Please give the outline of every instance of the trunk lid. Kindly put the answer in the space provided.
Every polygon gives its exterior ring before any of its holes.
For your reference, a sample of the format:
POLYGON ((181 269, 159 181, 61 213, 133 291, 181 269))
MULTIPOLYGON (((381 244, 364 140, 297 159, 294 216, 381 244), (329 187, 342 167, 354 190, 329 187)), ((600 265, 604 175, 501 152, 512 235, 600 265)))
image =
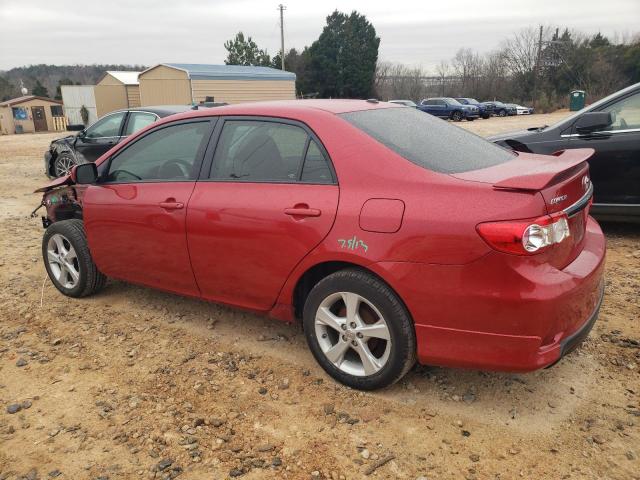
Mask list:
POLYGON ((576 258, 582 249, 589 208, 593 190, 590 180, 587 159, 593 155, 594 149, 574 149, 561 151, 549 156, 524 153, 519 153, 517 158, 509 162, 484 169, 455 174, 453 176, 463 180, 490 183, 496 191, 524 191, 542 195, 545 203, 546 212, 539 212, 540 215, 562 212, 567 214, 570 231, 570 237, 539 255, 540 259, 548 262, 557 268, 563 268, 576 258))

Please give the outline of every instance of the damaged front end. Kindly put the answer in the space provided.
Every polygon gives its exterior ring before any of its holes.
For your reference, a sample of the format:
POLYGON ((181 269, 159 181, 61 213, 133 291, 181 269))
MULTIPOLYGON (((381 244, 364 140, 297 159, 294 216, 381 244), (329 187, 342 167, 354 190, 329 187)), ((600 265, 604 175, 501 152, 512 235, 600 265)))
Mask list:
POLYGON ((32 212, 31 216, 35 217, 41 208, 45 207, 45 214, 41 216, 43 227, 46 228, 53 223, 61 220, 74 219, 82 219, 82 196, 86 187, 82 185, 74 185, 70 175, 56 179, 48 185, 35 191, 35 193, 43 192, 43 196, 40 205, 32 212))

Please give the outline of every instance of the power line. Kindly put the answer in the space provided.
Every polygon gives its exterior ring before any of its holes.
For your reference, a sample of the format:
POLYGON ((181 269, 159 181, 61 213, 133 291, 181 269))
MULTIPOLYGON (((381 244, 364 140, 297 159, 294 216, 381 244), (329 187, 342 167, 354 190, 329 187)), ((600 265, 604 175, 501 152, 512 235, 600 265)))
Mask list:
POLYGON ((281 44, 281 68, 284 72, 285 68, 285 61, 284 38, 284 32, 283 13, 286 8, 283 4, 279 4, 278 8, 280 12, 280 22, 281 44))

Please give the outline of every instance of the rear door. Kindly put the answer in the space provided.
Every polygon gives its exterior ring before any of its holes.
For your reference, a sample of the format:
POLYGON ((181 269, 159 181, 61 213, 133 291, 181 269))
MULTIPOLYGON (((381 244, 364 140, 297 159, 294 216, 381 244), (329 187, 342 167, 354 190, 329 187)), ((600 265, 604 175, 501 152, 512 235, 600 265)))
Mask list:
POLYGON ((640 91, 620 99, 597 110, 612 113, 614 117, 614 123, 606 129, 586 134, 581 134, 573 130, 569 139, 569 148, 593 148, 596 152, 589 161, 591 178, 594 186, 594 203, 599 204, 618 205, 640 209, 640 91))
POLYGON ((329 232, 335 219, 339 190, 331 164, 319 140, 305 125, 283 119, 227 117, 217 127, 217 145, 209 169, 196 185, 187 213, 187 236, 193 270, 203 296, 208 299, 258 310, 267 310, 271 308, 291 271, 329 232))
POLYGON ((76 137, 75 145, 74 145, 76 156, 88 162, 93 162, 120 141, 122 137, 122 131, 127 112, 114 112, 103 117, 97 121, 76 137))
POLYGON ((133 141, 101 166, 99 184, 88 186, 83 197, 83 214, 85 227, 92 255, 99 269, 109 276, 187 295, 200 295, 191 268, 187 246, 185 224, 187 205, 194 188, 206 146, 211 134, 213 122, 208 119, 196 119, 162 125, 133 141))

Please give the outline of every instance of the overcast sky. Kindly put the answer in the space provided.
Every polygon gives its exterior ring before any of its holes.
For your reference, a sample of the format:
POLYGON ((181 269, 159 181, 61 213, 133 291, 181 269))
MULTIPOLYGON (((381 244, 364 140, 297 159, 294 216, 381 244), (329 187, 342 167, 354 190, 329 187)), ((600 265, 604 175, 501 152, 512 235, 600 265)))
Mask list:
MULTIPOLYGON (((0 0, 0 69, 39 63, 56 64, 79 64, 110 63, 151 65, 163 62, 206 63, 223 63, 226 53, 222 43, 240 30, 253 37, 261 48, 266 48, 273 56, 279 49, 278 0, 39 0, 0 0)), ((432 0, 336 1, 285 0, 285 48, 307 46, 321 34, 326 16, 336 9, 345 12, 356 10, 366 15, 375 27, 381 40, 379 59, 432 68, 443 59, 450 59, 460 47, 470 47, 482 52, 492 50, 515 30, 539 24, 564 26, 590 33, 602 32, 607 35, 630 35, 640 31, 640 0, 432 0)))

